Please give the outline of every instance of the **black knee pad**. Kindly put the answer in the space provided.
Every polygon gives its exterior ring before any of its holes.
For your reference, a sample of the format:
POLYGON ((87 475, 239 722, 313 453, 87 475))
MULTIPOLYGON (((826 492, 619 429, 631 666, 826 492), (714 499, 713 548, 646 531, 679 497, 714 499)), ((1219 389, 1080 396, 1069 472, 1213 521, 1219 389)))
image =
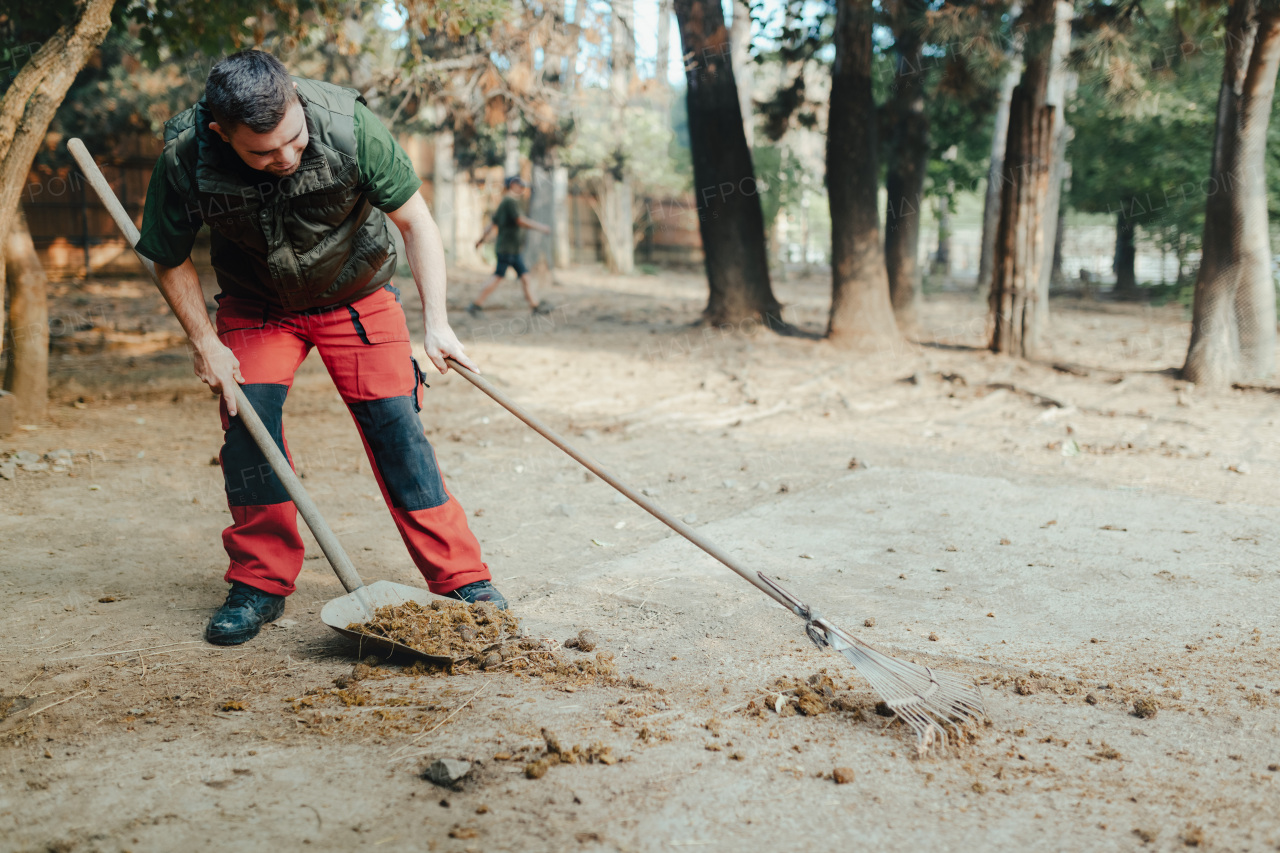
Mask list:
MULTIPOLYGON (((288 502, 290 497, 241 419, 237 417, 232 419, 226 432, 220 457, 228 500, 232 506, 261 506, 288 502)), ((284 452, 282 429, 282 409, 288 390, 287 386, 276 384, 244 384, 241 388, 279 448, 284 452)))
POLYGON ((446 503, 448 499, 431 447, 424 434, 422 424, 416 413, 414 396, 400 396, 380 400, 351 403, 350 407, 370 448, 376 465, 395 508, 411 511, 436 507, 446 503))

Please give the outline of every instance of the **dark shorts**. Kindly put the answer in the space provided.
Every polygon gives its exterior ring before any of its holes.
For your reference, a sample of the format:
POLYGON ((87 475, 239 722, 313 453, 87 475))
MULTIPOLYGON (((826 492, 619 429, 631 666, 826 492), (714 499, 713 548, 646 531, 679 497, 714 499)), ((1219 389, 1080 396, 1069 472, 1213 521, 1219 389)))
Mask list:
POLYGON ((527 273, 527 269, 520 254, 511 254, 499 253, 497 256, 497 265, 495 271, 495 275, 500 276, 504 276, 508 267, 513 268, 517 276, 523 276, 527 273))

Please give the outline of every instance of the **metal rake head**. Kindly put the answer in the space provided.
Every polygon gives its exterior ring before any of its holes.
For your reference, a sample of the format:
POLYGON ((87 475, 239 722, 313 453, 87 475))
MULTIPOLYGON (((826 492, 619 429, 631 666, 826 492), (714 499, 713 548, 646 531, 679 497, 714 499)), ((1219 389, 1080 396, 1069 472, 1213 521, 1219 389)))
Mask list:
POLYGON ((868 646, 819 615, 763 573, 759 573, 760 579, 785 599, 795 613, 806 621, 806 634, 819 647, 829 647, 842 654, 881 697, 887 706, 916 733, 918 752, 924 756, 934 745, 944 748, 948 745, 947 726, 959 733, 961 724, 981 719, 986 713, 976 684, 968 678, 899 659, 868 646))

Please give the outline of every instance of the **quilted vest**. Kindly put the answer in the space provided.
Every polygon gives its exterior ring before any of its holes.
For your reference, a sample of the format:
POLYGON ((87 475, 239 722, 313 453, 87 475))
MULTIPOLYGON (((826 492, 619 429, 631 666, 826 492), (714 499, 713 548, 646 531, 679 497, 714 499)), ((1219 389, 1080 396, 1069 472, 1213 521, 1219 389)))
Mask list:
POLYGON ((203 100, 165 123, 166 174, 176 191, 189 202, 189 216, 197 216, 211 229, 211 262, 224 293, 255 297, 294 311, 344 305, 375 291, 391 280, 397 262, 386 215, 372 206, 359 189, 354 113, 356 102, 365 102, 357 91, 320 81, 293 77, 304 112, 309 140, 296 171, 283 179, 251 169, 208 125, 212 118, 203 100))

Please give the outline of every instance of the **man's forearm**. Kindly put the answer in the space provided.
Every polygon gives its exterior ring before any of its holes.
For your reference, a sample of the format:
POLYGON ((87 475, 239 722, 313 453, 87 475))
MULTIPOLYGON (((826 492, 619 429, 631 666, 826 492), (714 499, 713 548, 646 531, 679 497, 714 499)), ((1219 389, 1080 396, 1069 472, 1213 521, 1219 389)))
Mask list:
POLYGON ((402 232, 409 264, 423 304, 425 325, 428 329, 447 325, 446 300, 446 264, 441 236, 437 225, 429 215, 414 217, 412 222, 402 232))
POLYGON ((193 345, 198 349, 217 341, 216 332, 209 319, 199 278, 192 261, 188 259, 179 267, 167 267, 156 263, 156 271, 159 279, 161 292, 193 345))

